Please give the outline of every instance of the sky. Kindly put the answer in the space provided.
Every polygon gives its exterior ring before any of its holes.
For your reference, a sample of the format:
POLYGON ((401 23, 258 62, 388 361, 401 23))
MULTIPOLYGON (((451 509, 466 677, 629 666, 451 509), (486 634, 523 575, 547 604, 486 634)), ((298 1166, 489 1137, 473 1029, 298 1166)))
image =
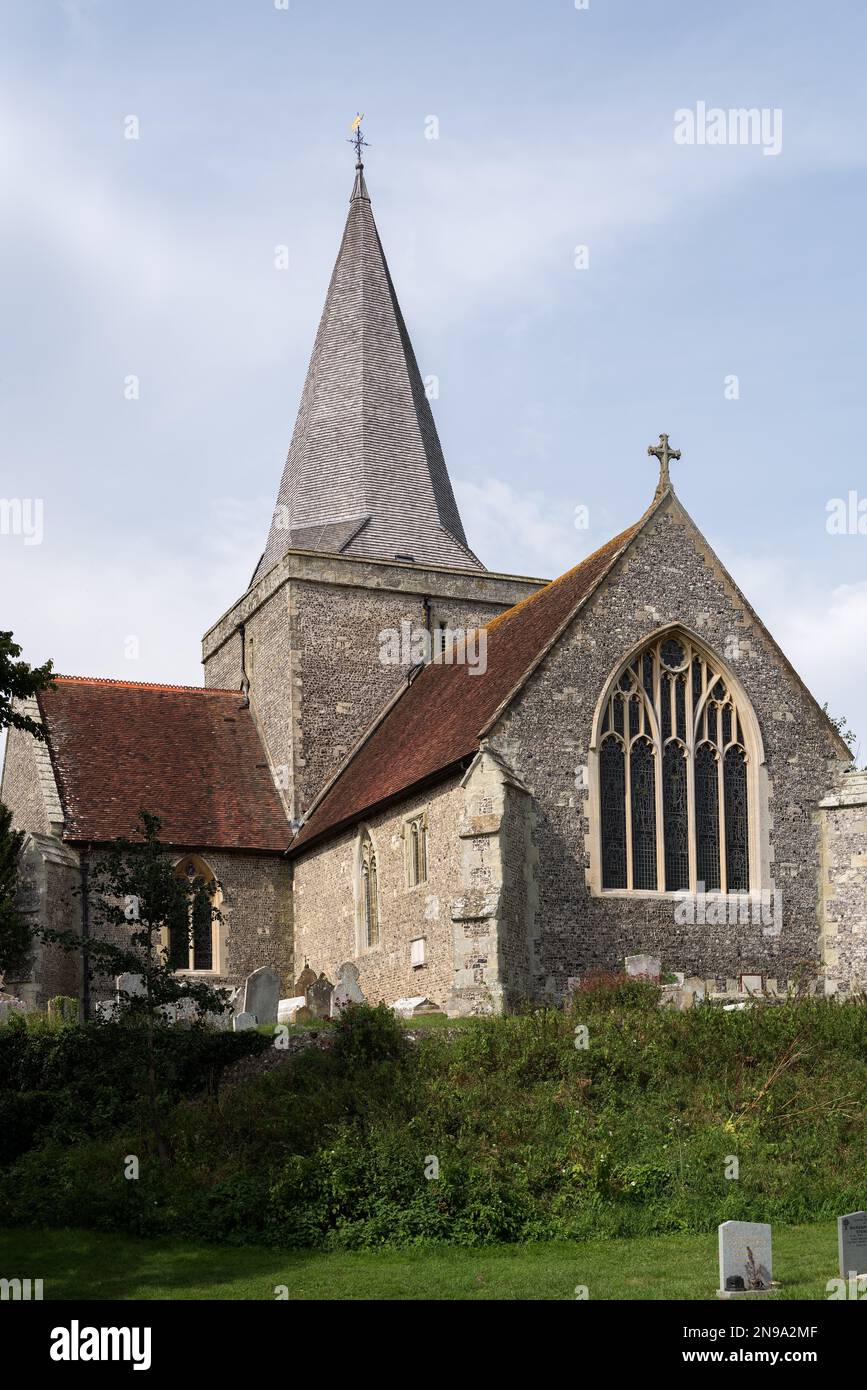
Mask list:
POLYGON ((724 5, 618 0, 438 0, 437 5, 375 0, 0 0, 0 628, 11 628, 29 660, 72 674, 201 684, 200 636, 244 591, 262 550, 354 175, 349 123, 362 110, 371 203, 423 375, 438 378, 434 412, 470 544, 490 569, 550 577, 569 567, 645 511, 657 478, 646 448, 665 430, 683 457, 671 466, 678 495, 816 696, 858 733, 860 762, 867 760, 867 484, 865 188, 867 7, 857 0, 734 0, 724 5), (749 144, 726 114, 741 107, 765 113, 765 133, 749 144))

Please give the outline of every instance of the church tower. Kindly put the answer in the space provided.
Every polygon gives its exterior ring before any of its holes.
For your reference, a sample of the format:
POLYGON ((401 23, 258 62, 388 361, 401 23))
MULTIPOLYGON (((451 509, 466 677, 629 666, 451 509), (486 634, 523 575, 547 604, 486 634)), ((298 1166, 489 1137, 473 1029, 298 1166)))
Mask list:
POLYGON ((202 647, 207 686, 246 690, 288 818, 297 821, 419 659, 409 634, 476 627, 535 591, 541 581, 487 572, 468 544, 431 410, 373 216, 358 139, 355 177, 343 236, 325 300, 266 545, 246 594, 205 635, 202 647), (402 634, 400 664, 382 660, 387 633, 402 634))

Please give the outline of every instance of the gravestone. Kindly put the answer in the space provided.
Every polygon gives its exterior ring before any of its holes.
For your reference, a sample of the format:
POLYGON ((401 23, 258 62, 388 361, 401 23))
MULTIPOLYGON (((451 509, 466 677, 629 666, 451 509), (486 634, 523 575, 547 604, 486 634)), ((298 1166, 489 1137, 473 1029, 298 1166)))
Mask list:
POLYGON ((116 977, 115 983, 118 996, 124 995, 129 996, 142 996, 146 994, 146 989, 142 975, 137 973, 127 972, 116 977))
POLYGON ((257 1027, 257 1018, 251 1013, 242 1011, 234 1016, 233 1024, 234 1026, 234 1031, 248 1031, 257 1027))
POLYGON ((304 968, 295 983, 294 990, 294 996, 305 995, 312 984, 316 983, 317 977, 316 972, 311 969, 306 963, 304 968))
POLYGON ((639 954, 625 957, 626 973, 631 976, 646 976, 652 979, 658 980, 661 973, 661 963, 659 959, 647 954, 639 954))
POLYGON ((278 1004, 277 1022, 283 1024, 291 1024, 300 1010, 306 1010, 307 1001, 304 992, 293 997, 280 1000, 278 1004))
POLYGON ((107 1022, 116 1020, 120 1013, 120 1008, 117 1000, 104 1000, 96 1003, 94 1007, 95 1016, 102 1021, 107 1022))
POLYGON ((277 1020, 277 1013, 280 994, 280 981, 278 973, 271 967, 263 966, 250 974, 246 979, 243 990, 243 1000, 240 1012, 254 1014, 259 1024, 275 1024, 277 1020))
POLYGON ((408 1018, 421 1016, 433 1013, 442 1013, 440 1007, 424 996, 403 997, 395 1001, 390 1007, 398 1016, 408 1018))
POLYGON ((313 1017, 317 1019, 325 1019, 331 1017, 331 1001, 334 988, 323 972, 307 990, 307 1004, 313 1017))
POLYGON ((47 1009, 48 1018, 69 1023, 77 1022, 79 1017, 79 1002, 77 998, 62 996, 57 996, 48 1000, 47 1009))
POLYGON ((339 1015, 348 1005, 364 1003, 365 998, 359 984, 359 971, 353 962, 347 962, 338 967, 337 978, 331 1000, 331 1013, 332 1017, 339 1015))
POLYGON ((719 1225, 719 1249, 720 1283, 718 1292, 722 1296, 748 1292, 757 1293, 769 1290, 772 1282, 771 1228, 769 1224, 734 1221, 728 1221, 719 1225))
POLYGON ((867 1275, 867 1211, 857 1211, 838 1218, 838 1244, 840 1277, 845 1280, 850 1274, 867 1275))

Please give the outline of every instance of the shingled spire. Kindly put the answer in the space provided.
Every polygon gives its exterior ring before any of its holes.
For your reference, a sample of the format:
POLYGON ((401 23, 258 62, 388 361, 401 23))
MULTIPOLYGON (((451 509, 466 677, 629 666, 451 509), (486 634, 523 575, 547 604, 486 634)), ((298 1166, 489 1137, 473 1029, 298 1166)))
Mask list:
POLYGON ((373 218, 362 162, 358 161, 345 230, 329 287, 310 362, 265 552, 254 575, 254 582, 280 560, 287 550, 297 548, 387 559, 411 558, 418 564, 483 569, 467 543, 431 411, 373 218))

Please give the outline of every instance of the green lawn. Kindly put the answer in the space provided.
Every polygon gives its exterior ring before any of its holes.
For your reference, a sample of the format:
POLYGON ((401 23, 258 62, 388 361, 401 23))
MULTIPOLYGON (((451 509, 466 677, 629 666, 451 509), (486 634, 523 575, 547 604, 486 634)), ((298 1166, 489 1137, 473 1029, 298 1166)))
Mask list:
MULTIPOLYGON (((290 1300, 417 1299, 572 1300, 577 1285, 586 1285, 591 1299, 713 1299, 717 1281, 717 1234, 667 1236, 647 1239, 500 1246, 473 1251, 457 1248, 347 1253, 281 1253, 261 1247, 206 1246, 166 1240, 137 1240, 76 1230, 40 1232, 20 1229, 0 1232, 0 1277, 44 1278, 45 1299, 213 1299, 274 1299, 277 1285, 287 1285, 290 1300)), ((774 1275, 784 1286, 769 1298, 825 1299, 827 1280, 836 1274, 836 1233, 833 1221, 774 1231, 774 1275)))

